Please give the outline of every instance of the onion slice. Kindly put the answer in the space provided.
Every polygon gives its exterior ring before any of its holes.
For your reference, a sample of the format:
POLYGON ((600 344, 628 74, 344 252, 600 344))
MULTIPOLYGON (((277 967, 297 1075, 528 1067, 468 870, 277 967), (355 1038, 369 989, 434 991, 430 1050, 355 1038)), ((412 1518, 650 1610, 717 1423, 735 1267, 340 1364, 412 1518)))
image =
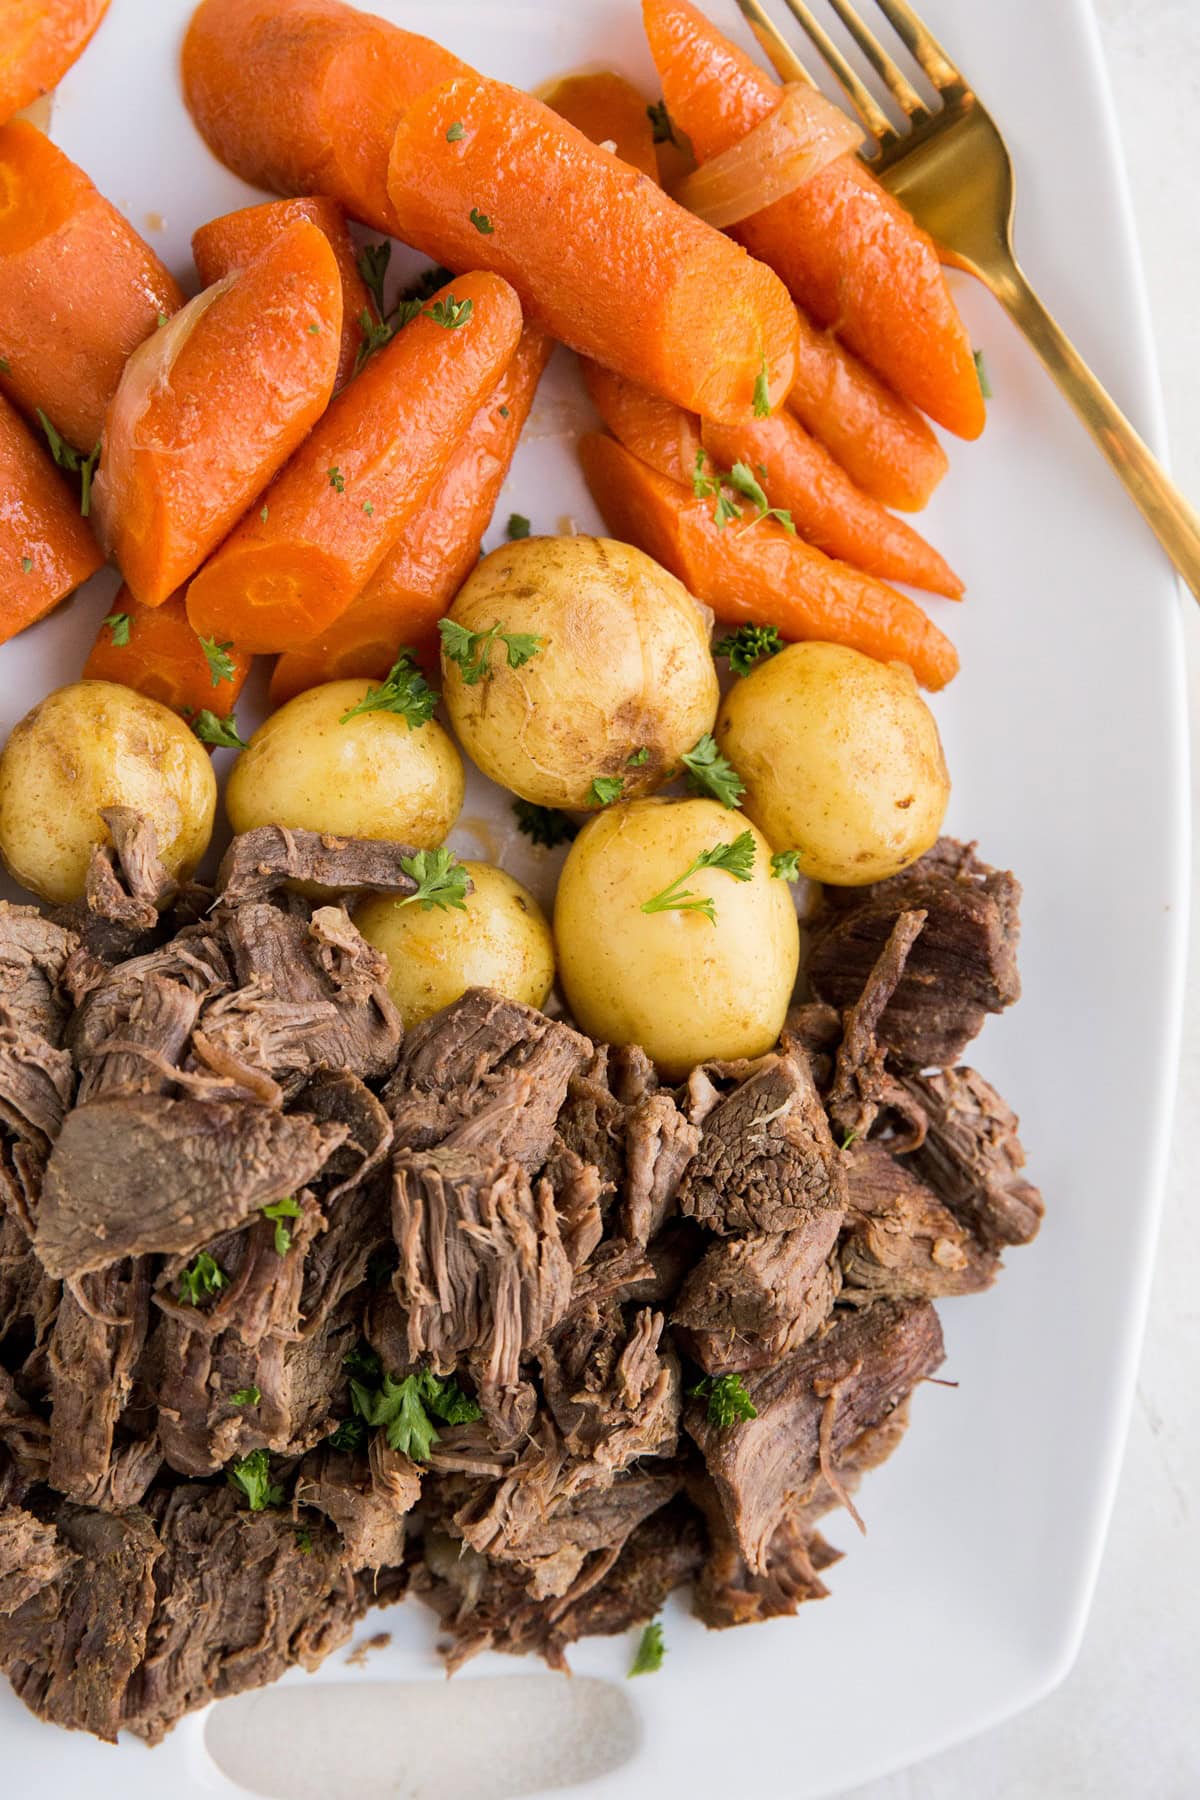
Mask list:
POLYGON ((805 83, 786 84, 780 105, 732 147, 700 165, 677 185, 672 194, 676 201, 713 226, 724 230, 788 195, 840 155, 860 147, 865 138, 857 125, 838 107, 805 83))

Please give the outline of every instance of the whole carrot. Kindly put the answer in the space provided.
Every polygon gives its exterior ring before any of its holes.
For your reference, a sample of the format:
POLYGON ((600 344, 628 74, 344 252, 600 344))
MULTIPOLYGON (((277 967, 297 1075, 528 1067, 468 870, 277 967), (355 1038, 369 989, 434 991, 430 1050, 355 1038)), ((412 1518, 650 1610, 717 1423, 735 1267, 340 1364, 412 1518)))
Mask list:
MULTIPOLYGON (((816 322, 830 327, 907 399, 957 435, 973 439, 983 429, 985 410, 967 334, 954 306, 932 241, 854 156, 843 154, 787 196, 735 226, 736 238, 775 269, 816 322)), ((780 87, 686 0, 643 0, 643 19, 670 114, 688 135, 701 160, 728 149, 779 105, 780 87)))
POLYGON ((884 661, 905 661, 923 686, 942 688, 958 670, 956 650, 915 602, 871 576, 830 559, 771 520, 745 521, 719 529, 712 519, 712 500, 698 498, 641 462, 611 438, 589 433, 581 440, 580 455, 589 488, 612 534, 638 546, 669 569, 724 622, 773 624, 788 640, 815 639, 844 644, 884 661))
POLYGON ((270 681, 270 701, 275 708, 309 687, 348 676, 384 677, 402 644, 415 647, 421 660, 437 668, 437 623, 473 567, 554 341, 539 327, 526 324, 512 359, 490 396, 471 421, 439 481, 361 593, 328 629, 305 647, 279 655, 270 681))
POLYGON ((80 511, 79 501, 22 418, 0 397, 0 643, 4 643, 48 612, 103 565, 103 557, 80 511))
POLYGON ((422 91, 448 80, 466 66, 437 43, 335 0, 201 0, 192 16, 181 53, 184 96, 195 123, 214 154, 247 182, 286 195, 321 192, 337 198, 351 215, 386 232, 393 229, 387 200, 386 173, 393 132, 402 109, 422 91))
POLYGON ((117 561, 131 590, 144 605, 160 605, 192 574, 306 435, 329 402, 338 361, 341 332, 341 282, 334 255, 326 236, 307 219, 295 219, 254 261, 198 295, 130 359, 106 418, 93 501, 100 538, 117 561))
POLYGON ((119 682, 189 717, 206 709, 223 718, 233 710, 253 661, 232 642, 201 641, 188 622, 183 594, 178 592, 160 606, 144 608, 123 585, 98 630, 82 672, 83 678, 119 682))
POLYGON ((109 0, 6 0, 0 37, 0 123, 54 87, 85 48, 108 9, 109 0))
POLYGON ((581 367, 587 393, 606 427, 631 453, 668 478, 690 488, 702 446, 699 418, 593 362, 584 359, 581 367))
POLYGON ((89 454, 99 437, 104 415, 131 352, 182 304, 183 294, 164 266, 123 217, 99 193, 86 175, 36 128, 21 119, 0 127, 0 389, 32 418, 40 408, 69 443, 89 454))
POLYGON ((561 341, 687 407, 730 422, 780 403, 793 384, 796 330, 794 309, 777 277, 718 233, 671 202, 652 181, 624 165, 527 93, 466 74, 411 103, 396 129, 387 184, 399 235, 452 268, 479 262, 513 282, 531 314, 561 341))
POLYGON ((317 226, 330 242, 340 274, 342 294, 342 321, 341 344, 335 387, 340 389, 354 372, 364 342, 363 315, 372 321, 376 316, 371 299, 358 268, 355 248, 347 228, 345 214, 336 200, 323 196, 304 197, 265 203, 223 215, 198 228, 192 235, 193 258, 203 287, 207 287, 250 262, 295 219, 301 216, 317 226))
POLYGON ((231 637, 246 650, 270 652, 299 648, 332 624, 362 589, 438 480, 462 434, 513 355, 521 328, 520 302, 507 283, 488 273, 457 277, 375 355, 332 405, 295 456, 188 588, 188 615, 198 633, 231 637))
POLYGON ((596 71, 567 76, 549 84, 537 94, 544 104, 597 144, 609 143, 620 159, 657 182, 659 177, 654 135, 645 99, 627 79, 612 71, 596 71))

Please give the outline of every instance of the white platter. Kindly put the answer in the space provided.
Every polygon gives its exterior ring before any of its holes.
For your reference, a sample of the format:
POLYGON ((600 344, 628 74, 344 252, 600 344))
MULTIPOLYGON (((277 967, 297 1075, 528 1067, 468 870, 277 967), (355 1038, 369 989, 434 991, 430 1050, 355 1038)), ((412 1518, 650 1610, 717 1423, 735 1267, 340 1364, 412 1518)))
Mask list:
MULTIPOLYGON (((903 1451, 866 1486, 867 1540, 838 1517, 829 1534, 849 1555, 831 1574, 832 1599, 763 1629, 708 1635, 676 1601, 665 1618, 669 1653, 662 1674, 627 1685, 628 1641, 595 1641, 574 1651, 575 1684, 501 1657, 477 1660, 447 1690, 434 1655, 433 1615, 413 1603, 363 1624, 356 1639, 389 1629, 394 1641, 356 1669, 338 1652, 319 1673, 190 1718, 153 1754, 132 1742, 113 1750, 38 1724, 0 1682, 0 1789, 23 1798, 44 1785, 130 1800, 192 1793, 459 1800, 586 1793, 768 1799, 824 1795, 935 1751, 1037 1700, 1067 1672, 1083 1630, 1122 1449, 1143 1322, 1174 1085, 1185 932, 1186 752, 1177 593, 1167 566, 1034 358, 981 291, 964 284, 961 301, 995 390, 981 444, 951 447, 952 471, 927 516, 930 534, 968 581, 967 605, 932 604, 961 649, 964 673, 936 706, 956 787, 948 826, 1024 880, 1023 1004, 988 1027, 971 1057, 1014 1103, 1049 1214, 1037 1244, 1015 1254, 995 1293, 942 1306, 953 1389, 923 1388, 903 1451)), ((1152 349, 1109 98, 1087 0, 922 0, 923 8, 999 119, 1017 160, 1019 248, 1046 298, 1151 442, 1163 448, 1152 349)), ((109 20, 56 96, 51 131, 194 288, 187 241, 195 225, 254 196, 207 155, 181 105, 175 59, 190 0, 114 0, 109 20)), ((486 71, 527 86, 577 66, 613 64, 656 94, 634 0, 377 0, 377 11, 444 41, 486 71)), ((552 367, 496 517, 519 509, 541 530, 598 527, 571 455, 570 436, 586 413, 567 360, 552 367)), ((74 677, 114 584, 103 575, 54 617, 0 651, 0 726, 4 730, 49 688, 74 677)), ((545 890, 553 871, 525 851, 482 783, 469 798, 461 850, 501 855, 545 890)), ((733 0, 707 0, 713 16, 741 37, 733 0)))

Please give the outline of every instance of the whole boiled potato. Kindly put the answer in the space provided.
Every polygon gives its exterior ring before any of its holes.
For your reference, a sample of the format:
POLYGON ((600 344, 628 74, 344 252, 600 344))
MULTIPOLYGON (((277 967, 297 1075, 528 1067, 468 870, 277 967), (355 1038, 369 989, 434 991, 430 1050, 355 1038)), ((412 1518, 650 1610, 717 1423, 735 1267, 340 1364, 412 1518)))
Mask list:
POLYGON ((814 880, 848 886, 867 884, 895 874, 919 857, 938 838, 951 789, 937 725, 907 665, 879 662, 853 649, 816 641, 793 644, 735 684, 722 701, 716 730, 719 746, 747 784, 742 805, 776 850, 798 850, 800 871, 814 880))
POLYGON ((117 805, 133 808, 153 823, 162 862, 179 879, 191 875, 212 837, 217 785, 207 752, 179 715, 122 684, 87 680, 58 689, 35 706, 14 728, 0 757, 0 855, 16 880, 46 901, 63 904, 83 896, 92 849, 111 840, 99 809, 117 805))
POLYGON ((560 974, 571 1011, 586 1033, 618 1044, 639 1043, 670 1079, 682 1077, 699 1061, 759 1055, 771 1047, 780 1033, 797 974, 799 951, 798 923, 788 883, 771 875, 770 847, 742 815, 706 798, 670 802, 651 799, 612 806, 587 823, 566 857, 557 892, 554 926, 560 974), (741 881, 721 867, 692 868, 698 856, 734 842, 745 832, 752 839, 750 879, 741 881), (695 907, 671 905, 689 899, 712 902, 713 922, 695 907))
POLYGON ((365 939, 389 959, 388 989, 407 1029, 453 1002, 472 986, 489 987, 513 999, 541 1008, 555 979, 554 948, 549 924, 533 896, 514 878, 493 865, 473 861, 463 864, 473 885, 461 909, 429 909, 385 895, 369 897, 357 906, 353 920, 365 939))
POLYGON ((500 633, 484 646, 479 638, 464 646, 460 663, 442 645, 444 691, 455 733, 472 759, 489 777, 525 800, 555 808, 595 808, 592 783, 598 777, 621 780, 624 799, 650 793, 678 769, 680 756, 712 729, 719 687, 708 642, 708 619, 682 585, 639 549, 591 536, 531 538, 502 546, 483 559, 458 593, 448 617, 469 633, 490 633, 496 627, 509 636, 525 634, 540 640, 536 652, 515 669, 500 633))
POLYGON ((271 715, 254 734, 232 768, 225 794, 227 815, 236 833, 266 824, 402 842, 419 849, 440 847, 458 815, 463 801, 464 777, 461 759, 446 732, 433 720, 412 728, 401 714, 377 709, 341 721, 375 684, 365 677, 328 683, 302 692, 271 715))

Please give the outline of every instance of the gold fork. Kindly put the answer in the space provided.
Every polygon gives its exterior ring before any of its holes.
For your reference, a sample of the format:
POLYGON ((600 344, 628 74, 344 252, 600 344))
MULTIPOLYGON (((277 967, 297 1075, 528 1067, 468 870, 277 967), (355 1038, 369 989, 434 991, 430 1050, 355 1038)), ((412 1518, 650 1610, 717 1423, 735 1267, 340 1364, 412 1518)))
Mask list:
MULTIPOLYGON (((1015 186, 1011 158, 999 130, 963 75, 905 0, 876 0, 877 5, 936 90, 941 103, 931 110, 874 34, 865 26, 849 0, 828 1, 909 122, 906 130, 898 131, 803 0, 785 2, 841 86, 877 146, 862 159, 932 237, 947 261, 979 278, 1007 310, 1094 436, 1192 593, 1200 600, 1200 520, 1037 296, 1016 260, 1010 236, 1015 186)), ((782 80, 813 81, 757 0, 737 2, 782 80)))

